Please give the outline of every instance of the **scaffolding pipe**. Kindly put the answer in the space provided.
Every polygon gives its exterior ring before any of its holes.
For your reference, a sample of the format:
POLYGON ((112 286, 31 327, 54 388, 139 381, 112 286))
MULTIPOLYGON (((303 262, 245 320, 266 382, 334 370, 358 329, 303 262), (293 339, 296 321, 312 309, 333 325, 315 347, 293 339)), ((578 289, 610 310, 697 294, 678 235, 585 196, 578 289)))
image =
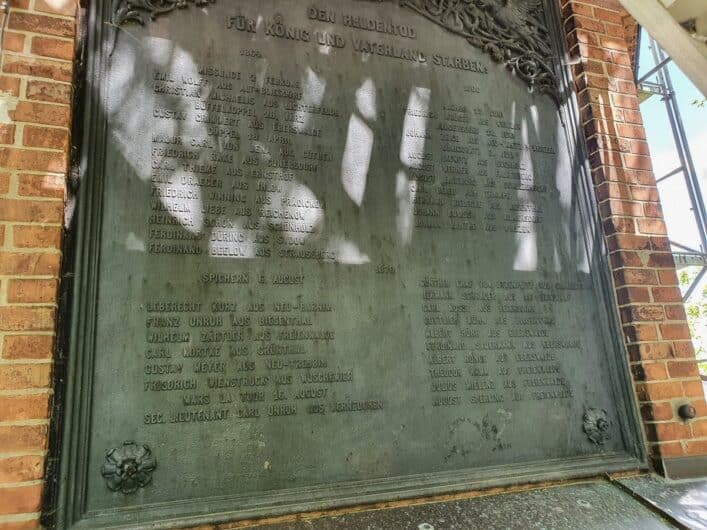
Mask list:
POLYGON ((672 81, 665 62, 665 54, 654 39, 650 36, 650 48, 656 65, 662 65, 656 72, 661 84, 665 86, 667 92, 664 98, 673 135, 681 165, 684 169, 685 180, 699 234, 702 252, 707 251, 707 215, 699 184, 681 116, 675 100, 675 95, 672 81))

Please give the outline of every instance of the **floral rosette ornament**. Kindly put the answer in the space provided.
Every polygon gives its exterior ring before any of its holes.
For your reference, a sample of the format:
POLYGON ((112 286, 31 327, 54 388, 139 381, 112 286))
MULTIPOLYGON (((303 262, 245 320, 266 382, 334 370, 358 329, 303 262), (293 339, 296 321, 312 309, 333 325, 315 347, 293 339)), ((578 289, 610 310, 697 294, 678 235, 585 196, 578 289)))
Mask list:
POLYGON ((593 408, 590 408, 585 411, 583 418, 583 430, 591 442, 598 445, 603 445, 610 437, 610 431, 611 423, 605 410, 593 408))
POLYGON ((125 441, 121 447, 110 449, 106 454, 106 460, 101 469, 101 474, 105 478, 107 486, 111 491, 120 492, 124 494, 131 494, 150 483, 152 479, 152 474, 156 467, 156 460, 152 455, 150 448, 146 445, 139 445, 132 441, 125 441))

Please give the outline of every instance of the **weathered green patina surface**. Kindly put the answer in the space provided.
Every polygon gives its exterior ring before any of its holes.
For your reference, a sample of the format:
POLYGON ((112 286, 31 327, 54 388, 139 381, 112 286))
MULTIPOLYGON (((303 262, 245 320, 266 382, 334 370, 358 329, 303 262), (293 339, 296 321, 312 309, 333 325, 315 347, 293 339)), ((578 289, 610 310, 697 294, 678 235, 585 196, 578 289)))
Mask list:
POLYGON ((90 90, 81 209, 81 246, 72 343, 70 403, 63 468, 63 519, 65 526, 199 522, 638 467, 641 456, 622 352, 616 342, 601 252, 564 76, 553 38, 554 11, 532 3, 357 2, 340 0, 317 7, 305 2, 191 2, 178 9, 176 2, 98 2, 92 13, 90 90))

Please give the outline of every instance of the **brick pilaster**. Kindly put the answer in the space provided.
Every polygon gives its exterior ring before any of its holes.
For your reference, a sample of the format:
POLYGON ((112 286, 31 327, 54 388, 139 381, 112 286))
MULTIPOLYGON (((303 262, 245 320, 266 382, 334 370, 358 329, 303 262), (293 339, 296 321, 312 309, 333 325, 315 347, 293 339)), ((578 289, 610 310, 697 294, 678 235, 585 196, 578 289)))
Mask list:
POLYGON ((617 0, 560 0, 570 57, 581 59, 573 68, 580 112, 604 233, 609 250, 615 293, 628 354, 651 456, 659 468, 663 459, 693 455, 707 455, 707 408, 682 301, 642 122, 631 65, 631 49, 635 47, 635 25, 617 0), (677 414, 678 406, 692 403, 698 414, 694 420, 684 421, 677 414))
POLYGON ((10 0, 10 10, 2 45, 0 77, 0 530, 38 528, 41 501, 51 398, 51 374, 64 210, 65 181, 69 140, 71 83, 73 67, 76 0, 10 0))

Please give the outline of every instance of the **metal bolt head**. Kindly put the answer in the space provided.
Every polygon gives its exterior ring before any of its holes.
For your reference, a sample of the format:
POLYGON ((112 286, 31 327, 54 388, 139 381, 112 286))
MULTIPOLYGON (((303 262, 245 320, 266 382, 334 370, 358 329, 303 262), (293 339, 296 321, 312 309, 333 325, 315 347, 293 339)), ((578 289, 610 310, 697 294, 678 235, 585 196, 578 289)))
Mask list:
POLYGON ((678 414, 681 419, 686 420, 694 419, 696 415, 696 410, 694 406, 690 404, 682 404, 678 409, 678 414))

